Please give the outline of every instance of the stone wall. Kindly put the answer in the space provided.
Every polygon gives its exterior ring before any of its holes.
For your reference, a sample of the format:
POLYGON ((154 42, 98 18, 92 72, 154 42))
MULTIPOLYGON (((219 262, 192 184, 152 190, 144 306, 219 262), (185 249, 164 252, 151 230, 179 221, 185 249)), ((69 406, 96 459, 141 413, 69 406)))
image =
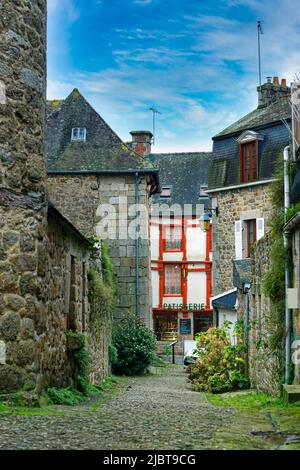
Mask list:
POLYGON ((36 346, 38 370, 41 377, 41 390, 50 386, 63 387, 74 385, 74 365, 70 351, 68 352, 66 330, 68 328, 83 333, 86 329, 84 325, 88 320, 88 303, 87 299, 88 289, 87 273, 89 268, 90 246, 82 242, 66 228, 56 214, 51 211, 48 218, 47 237, 43 250, 40 251, 38 271, 45 276, 45 280, 43 292, 43 301, 46 306, 46 314, 41 313, 36 319, 35 326, 38 339, 36 346), (85 262, 85 269, 82 268, 85 262))
POLYGON ((271 300, 263 294, 262 283, 264 275, 270 267, 270 261, 269 257, 271 245, 271 239, 267 235, 258 241, 254 254, 253 267, 253 282, 250 293, 250 320, 249 371, 251 384, 259 390, 271 393, 278 393, 282 371, 282 361, 283 351, 278 343, 276 353, 272 347, 271 337, 279 325, 274 325, 274 313, 271 300))
MULTIPOLYGON (((293 333, 292 337, 293 341, 296 341, 295 347, 292 351, 294 360, 294 384, 300 384, 300 309, 293 309, 293 333)), ((294 282, 293 287, 298 288, 298 305, 300 305, 300 228, 298 224, 295 228, 292 234, 293 265, 294 269, 294 282)))
POLYGON ((0 150, 0 334, 1 348, 0 371, 0 390, 10 391, 22 388, 29 389, 35 388, 37 380, 35 358, 35 319, 41 315, 45 315, 45 306, 41 301, 41 287, 44 279, 37 274, 38 248, 45 236, 46 217, 45 202, 45 171, 43 159, 45 116, 46 64, 45 58, 46 46, 46 2, 42 0, 1 0, 0 5, 0 150))
MULTIPOLYGON (((90 235, 96 232, 102 239, 103 233, 99 226, 100 215, 97 209, 102 204, 112 204, 116 210, 116 217, 112 213, 108 217, 108 225, 107 232, 109 236, 105 241, 109 247, 110 255, 116 271, 117 300, 114 315, 115 320, 122 318, 127 312, 136 313, 136 241, 127 234, 126 230, 128 225, 135 217, 133 205, 135 204, 135 175, 129 175, 79 175, 75 176, 48 174, 48 185, 51 199, 66 217, 84 233, 90 235)), ((148 326, 152 326, 151 303, 150 246, 148 223, 150 222, 146 211, 141 213, 141 230, 146 237, 140 240, 139 265, 140 297, 140 314, 148 326)), ((144 204, 149 211, 150 199, 148 195, 147 179, 143 176, 139 185, 140 204, 144 204)))
POLYGON ((271 202, 269 188, 269 184, 263 184, 250 187, 221 191, 212 195, 219 210, 219 217, 213 216, 213 295, 217 295, 225 291, 229 290, 233 287, 232 272, 232 260, 235 259, 235 221, 248 218, 258 218, 263 217, 265 220, 265 233, 269 228, 269 224, 271 209, 271 202))

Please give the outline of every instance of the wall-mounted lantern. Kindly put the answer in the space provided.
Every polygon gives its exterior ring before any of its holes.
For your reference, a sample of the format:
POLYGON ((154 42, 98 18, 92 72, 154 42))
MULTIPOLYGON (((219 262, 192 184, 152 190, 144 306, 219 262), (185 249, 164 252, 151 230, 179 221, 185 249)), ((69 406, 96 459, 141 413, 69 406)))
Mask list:
POLYGON ((211 212, 214 211, 217 217, 219 215, 219 211, 217 206, 216 208, 209 208, 208 210, 209 212, 205 212, 201 215, 199 220, 200 224, 200 228, 205 232, 207 232, 208 231, 210 227, 210 223, 212 215, 212 213, 211 212))

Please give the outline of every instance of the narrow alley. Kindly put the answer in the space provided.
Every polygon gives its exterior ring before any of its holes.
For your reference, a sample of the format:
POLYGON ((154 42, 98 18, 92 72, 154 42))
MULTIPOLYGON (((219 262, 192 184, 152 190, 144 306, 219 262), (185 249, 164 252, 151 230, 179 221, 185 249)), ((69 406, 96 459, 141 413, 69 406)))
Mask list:
POLYGON ((186 381, 187 377, 181 366, 170 366, 166 368, 153 368, 152 373, 146 376, 130 378, 123 383, 113 397, 100 398, 99 402, 91 401, 72 407, 52 406, 34 410, 14 413, 2 411, 0 418, 1 449, 60 449, 145 450, 149 449, 172 450, 235 449, 278 449, 283 440, 268 441, 250 433, 274 431, 267 412, 261 411, 254 413, 215 406, 209 403, 203 394, 193 392, 186 381))

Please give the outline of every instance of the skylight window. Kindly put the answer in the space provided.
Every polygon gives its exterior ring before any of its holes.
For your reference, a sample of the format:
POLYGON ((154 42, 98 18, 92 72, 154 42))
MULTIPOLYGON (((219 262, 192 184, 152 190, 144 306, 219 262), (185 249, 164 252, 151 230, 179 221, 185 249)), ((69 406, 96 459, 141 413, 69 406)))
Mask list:
POLYGON ((86 139, 86 128, 73 128, 72 131, 71 137, 71 141, 85 141, 86 139))
POLYGON ((171 196, 171 187, 169 186, 163 186, 160 194, 160 199, 169 199, 171 196))
POLYGON ((199 196, 201 198, 205 198, 209 197, 208 193, 205 191, 208 189, 208 185, 206 184, 202 184, 204 185, 200 185, 200 189, 199 196))

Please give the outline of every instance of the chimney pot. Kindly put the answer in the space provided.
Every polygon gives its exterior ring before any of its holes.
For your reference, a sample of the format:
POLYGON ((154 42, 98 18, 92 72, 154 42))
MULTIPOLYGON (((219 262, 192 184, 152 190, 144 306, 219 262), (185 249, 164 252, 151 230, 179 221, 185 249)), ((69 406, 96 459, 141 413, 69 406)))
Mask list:
POLYGON ((287 87, 287 83, 285 78, 284 77, 281 81, 281 86, 283 87, 287 87))
POLYGON ((273 79, 273 84, 277 86, 279 85, 279 80, 278 76, 274 76, 273 79))

